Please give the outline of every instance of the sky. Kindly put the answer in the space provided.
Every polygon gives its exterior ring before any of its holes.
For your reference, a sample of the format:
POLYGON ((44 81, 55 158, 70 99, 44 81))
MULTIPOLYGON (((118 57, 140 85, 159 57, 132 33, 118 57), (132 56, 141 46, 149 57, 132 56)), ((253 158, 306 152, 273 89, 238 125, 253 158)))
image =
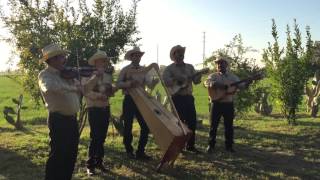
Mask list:
MULTIPOLYGON (((266 1, 256 0, 188 0, 141 0, 138 4, 137 24, 141 39, 138 43, 141 49, 145 54, 142 58, 141 64, 149 64, 158 60, 159 64, 167 65, 171 63, 169 56, 170 48, 179 44, 186 47, 185 62, 196 65, 203 62, 203 36, 205 31, 205 57, 209 57, 214 51, 220 48, 232 40, 235 35, 241 34, 244 40, 245 46, 251 46, 259 51, 255 54, 249 55, 258 60, 258 64, 261 57, 262 49, 267 47, 267 42, 272 42, 271 29, 271 19, 274 18, 277 25, 281 44, 285 46, 286 33, 286 24, 293 25, 293 19, 297 19, 304 40, 305 38, 305 28, 308 24, 311 28, 311 33, 313 40, 320 40, 320 21, 316 18, 320 17, 320 1, 316 0, 270 0, 266 1)), ((0 46, 1 61, 0 59, 0 71, 9 67, 6 63, 10 55, 11 47, 1 41, 0 46)), ((120 0, 125 10, 131 5, 131 0, 120 0)), ((0 35, 7 36, 7 31, 1 26, 0 35)), ((124 61, 118 68, 130 62, 124 61)), ((1 4, 5 5, 7 0, 1 0, 1 4)), ((93 0, 87 0, 89 5, 93 0)))

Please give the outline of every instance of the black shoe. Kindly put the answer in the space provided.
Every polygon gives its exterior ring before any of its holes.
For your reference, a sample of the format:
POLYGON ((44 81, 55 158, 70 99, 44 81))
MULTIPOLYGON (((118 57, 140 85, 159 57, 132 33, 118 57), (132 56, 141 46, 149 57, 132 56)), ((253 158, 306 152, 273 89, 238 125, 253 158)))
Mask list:
POLYGON ((202 152, 200 151, 193 146, 194 147, 187 147, 186 150, 192 152, 196 154, 200 154, 202 152))
POLYGON ((135 154, 134 156, 133 152, 127 152, 127 157, 130 159, 135 159, 135 154))
POLYGON ((151 158, 151 156, 149 156, 146 154, 145 153, 145 152, 141 153, 136 153, 136 159, 146 160, 150 160, 151 158))
POLYGON ((87 168, 86 172, 87 170, 87 175, 90 176, 96 175, 95 169, 93 168, 87 168))
POLYGON ((227 147, 226 150, 228 152, 235 153, 236 151, 231 147, 227 147))
POLYGON ((99 164, 95 167, 98 169, 102 172, 104 173, 108 172, 108 171, 103 164, 99 164))
POLYGON ((214 150, 214 147, 212 146, 208 146, 206 150, 207 153, 209 154, 213 154, 214 150))

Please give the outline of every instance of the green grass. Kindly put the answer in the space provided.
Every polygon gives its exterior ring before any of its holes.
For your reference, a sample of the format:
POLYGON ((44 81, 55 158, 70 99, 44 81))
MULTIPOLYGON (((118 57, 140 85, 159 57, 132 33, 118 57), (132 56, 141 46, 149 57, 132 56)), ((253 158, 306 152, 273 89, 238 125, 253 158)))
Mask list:
MULTIPOLYGON (((235 144, 236 153, 231 154, 224 151, 223 123, 220 124, 216 148, 213 156, 203 153, 199 155, 183 152, 178 158, 174 167, 164 167, 160 173, 156 173, 155 169, 161 158, 161 153, 151 136, 146 149, 148 154, 152 155, 153 160, 148 162, 128 159, 125 155, 122 139, 110 125, 105 146, 105 163, 111 171, 105 175, 99 175, 93 178, 88 178, 85 173, 85 163, 87 156, 87 149, 89 141, 89 128, 85 128, 80 141, 78 158, 74 174, 74 179, 320 179, 320 118, 310 118, 304 113, 300 111, 296 126, 289 126, 286 121, 276 114, 269 117, 264 117, 251 113, 244 119, 235 120, 235 144)), ((4 120, 1 115, 0 122, 0 179, 35 180, 44 178, 44 168, 48 153, 48 129, 46 125, 46 114, 45 108, 35 109, 29 96, 25 95, 25 104, 29 108, 22 111, 22 118, 25 128, 21 131, 17 131, 4 120)), ((209 128, 207 100, 207 92, 203 87, 197 86, 194 93, 196 98, 197 112, 205 119, 203 125, 197 130, 197 146, 204 152, 207 145, 209 128)), ((20 86, 8 79, 0 77, 0 83, 2 87, 0 91, 0 109, 7 105, 12 105, 11 98, 16 97, 23 91, 20 86)), ((111 101, 113 114, 120 114, 122 97, 119 91, 111 101)), ((137 147, 139 128, 135 122, 134 131, 134 147, 137 147)))

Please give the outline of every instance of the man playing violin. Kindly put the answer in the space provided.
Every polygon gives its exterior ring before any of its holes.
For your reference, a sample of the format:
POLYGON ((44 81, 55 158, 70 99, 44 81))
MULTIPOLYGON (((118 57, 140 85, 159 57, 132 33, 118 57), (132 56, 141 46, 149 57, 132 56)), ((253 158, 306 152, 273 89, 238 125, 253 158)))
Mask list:
POLYGON ((145 53, 141 51, 139 47, 135 47, 128 51, 125 55, 124 59, 131 61, 131 64, 123 68, 120 72, 117 83, 118 87, 123 89, 123 92, 125 96, 123 102, 122 111, 122 115, 124 122, 124 131, 123 142, 125 146, 126 152, 128 157, 132 159, 134 158, 138 159, 147 160, 151 159, 151 157, 145 153, 145 147, 147 143, 148 139, 149 129, 145 121, 133 99, 128 93, 127 89, 132 88, 139 86, 145 87, 146 85, 150 87, 154 86, 158 82, 143 74, 145 73, 138 73, 133 75, 128 72, 134 70, 138 70, 144 68, 140 64, 141 58, 145 53), (135 116, 140 126, 140 136, 137 150, 135 155, 133 152, 134 150, 131 144, 133 139, 132 130, 133 120, 135 116))
POLYGON ((39 73, 38 78, 39 87, 49 113, 48 118, 48 122, 50 141, 50 148, 49 157, 46 164, 45 177, 46 180, 71 179, 77 157, 79 137, 78 124, 76 115, 80 107, 79 95, 82 90, 81 86, 78 85, 74 79, 63 79, 60 73, 64 68, 64 65, 66 61, 66 55, 68 51, 61 49, 57 44, 51 44, 44 47, 42 50, 43 58, 39 61, 47 64, 46 68, 39 73))
POLYGON ((195 148, 195 136, 197 119, 196 115, 196 111, 194 102, 194 98, 192 94, 193 89, 192 88, 192 83, 197 84, 201 83, 201 74, 198 75, 193 77, 193 76, 196 72, 193 65, 185 63, 184 61, 185 47, 178 45, 171 48, 170 54, 170 59, 175 62, 165 68, 163 75, 164 82, 167 87, 172 87, 176 82, 181 83, 186 83, 187 85, 186 87, 179 90, 179 91, 172 95, 172 99, 177 110, 179 116, 182 121, 186 123, 189 129, 193 132, 191 137, 187 143, 186 150, 196 153, 201 152, 195 148), (192 77, 194 78, 189 78, 187 77, 192 77))
MULTIPOLYGON (((209 141, 209 145, 207 148, 207 153, 212 154, 216 143, 216 138, 217 130, 219 123, 221 117, 223 116, 224 120, 225 136, 225 145, 226 151, 231 152, 235 152, 233 148, 234 130, 233 126, 233 122, 235 115, 233 100, 234 100, 234 94, 227 94, 220 99, 213 101, 211 98, 210 117, 210 124, 209 141)), ((218 57, 215 61, 217 72, 209 75, 205 82, 205 86, 209 88, 214 88, 223 91, 228 89, 227 83, 231 83, 240 81, 238 77, 227 70, 229 63, 228 58, 218 57)), ((236 88, 243 89, 247 87, 252 81, 247 82, 238 84, 236 88)))
POLYGON ((88 63, 96 68, 96 72, 89 78, 83 78, 84 84, 84 96, 86 101, 88 113, 88 117, 90 128, 90 139, 89 151, 88 155, 89 157, 86 163, 87 165, 87 175, 95 175, 95 168, 100 169, 103 173, 107 172, 107 170, 103 164, 104 150, 104 144, 106 137, 109 123, 110 113, 110 109, 109 98, 116 91, 116 87, 112 86, 113 79, 112 76, 112 72, 106 73, 105 71, 110 64, 110 59, 104 51, 98 50, 93 56, 89 58, 88 63))

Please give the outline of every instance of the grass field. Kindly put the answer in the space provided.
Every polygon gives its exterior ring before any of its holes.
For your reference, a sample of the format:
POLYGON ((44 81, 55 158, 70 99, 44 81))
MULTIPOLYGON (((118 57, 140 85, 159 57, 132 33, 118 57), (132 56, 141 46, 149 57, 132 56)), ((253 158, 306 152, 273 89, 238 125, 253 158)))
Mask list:
MULTIPOLYGON (((235 145, 236 153, 231 154, 224 151, 223 123, 220 124, 217 146, 213 155, 204 153, 197 155, 183 151, 177 160, 174 167, 165 167, 160 173, 156 173, 155 168, 161 159, 161 153, 150 134, 150 140, 147 146, 147 153, 153 156, 153 161, 140 161, 128 159, 125 155, 122 139, 110 125, 105 146, 105 163, 110 171, 106 174, 88 178, 85 173, 85 163, 87 155, 87 149, 89 142, 89 128, 85 128, 80 140, 78 158, 74 174, 74 179, 320 179, 320 118, 310 118, 304 113, 300 111, 296 126, 289 126, 285 120, 276 113, 269 117, 264 117, 251 113, 244 119, 236 119, 235 124, 235 145)), ((24 102, 28 109, 22 111, 22 118, 25 129, 21 131, 17 131, 0 116, 0 179, 27 180, 43 179, 45 162, 48 154, 48 129, 46 125, 46 110, 42 107, 35 109, 33 103, 25 93, 26 97, 24 102)), ((209 127, 208 116, 207 91, 202 86, 196 86, 194 94, 196 98, 198 116, 204 117, 204 122, 197 132, 197 146, 204 152, 207 145, 209 127)), ((0 105, 1 111, 5 105, 12 105, 11 98, 16 97, 23 92, 22 88, 11 80, 0 76, 0 105)), ((119 114, 121 110, 121 92, 111 100, 113 114, 119 114)), ((134 134, 134 145, 136 148, 139 129, 135 123, 134 134)))

